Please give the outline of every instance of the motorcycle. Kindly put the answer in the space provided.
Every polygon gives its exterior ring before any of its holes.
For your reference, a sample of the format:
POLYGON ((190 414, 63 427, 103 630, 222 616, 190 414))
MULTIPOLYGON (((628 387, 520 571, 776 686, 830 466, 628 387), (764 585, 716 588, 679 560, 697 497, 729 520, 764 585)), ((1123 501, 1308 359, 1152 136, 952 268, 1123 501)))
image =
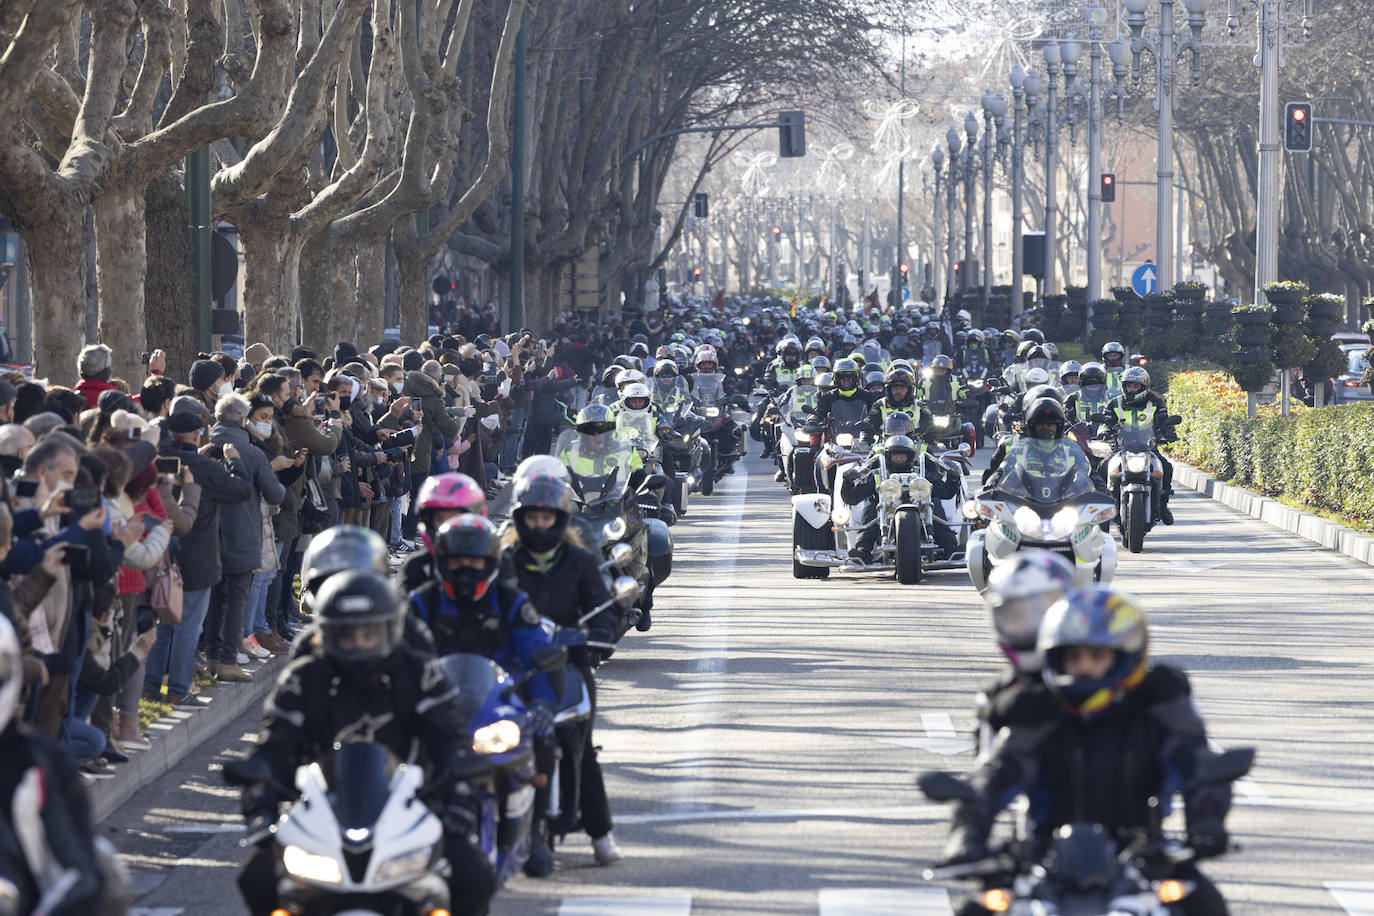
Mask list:
POLYGON ((699 486, 702 495, 711 495, 717 482, 733 470, 734 463, 744 454, 744 429, 734 422, 729 409, 740 404, 740 397, 726 394, 723 374, 717 372, 695 374, 692 391, 696 411, 703 419, 701 436, 709 445, 709 453, 703 461, 699 486))
MULTIPOLYGON (((1178 913, 1197 883, 1172 878, 1176 868, 1197 858, 1192 849, 1163 833, 1159 800, 1151 798, 1152 823, 1121 845, 1100 825, 1080 821, 1058 827, 1048 841, 1016 838, 1003 844, 993 855, 975 862, 924 869, 921 876, 927 881, 978 881, 981 888, 975 899, 986 910, 1020 916, 1063 916, 1097 914, 1112 916, 1171 916, 1178 913)), ((1254 764, 1254 748, 1241 748, 1216 755, 1202 764, 1188 787, 1229 783, 1244 777, 1254 764)), ((951 774, 933 771, 918 778, 918 786, 927 798, 936 802, 972 801, 980 796, 970 784, 951 774)))
POLYGON ((687 514, 690 493, 695 489, 702 476, 701 467, 709 448, 701 437, 702 418, 691 412, 685 400, 662 408, 657 429, 662 470, 670 481, 664 495, 680 517, 687 514))
POLYGON ((867 444, 848 431, 836 434, 821 450, 817 460, 818 479, 830 493, 818 492, 793 496, 793 576, 798 579, 827 578, 831 568, 849 564, 849 551, 855 548, 863 526, 849 526, 848 521, 855 515, 862 518, 866 502, 853 507, 844 505, 840 495, 844 467, 867 460, 869 452, 867 444), (846 543, 839 543, 842 535, 846 543))
POLYGON ((814 388, 802 387, 811 391, 810 404, 798 397, 799 389, 795 386, 776 401, 776 438, 779 460, 790 492, 794 495, 815 492, 815 456, 824 429, 815 425, 807 419, 806 409, 814 405, 814 388))
MULTIPOLYGON (((1142 553, 1146 533, 1151 530, 1159 517, 1163 494, 1163 465, 1155 450, 1157 442, 1153 425, 1126 424, 1121 426, 1117 436, 1116 450, 1107 461, 1107 478, 1116 506, 1118 522, 1124 546, 1132 553, 1142 553)), ((1171 428, 1182 420, 1174 414, 1168 418, 1167 428, 1171 428)))
POLYGON ((1025 451, 1034 446, 1034 440, 1022 440, 1008 453, 999 481, 962 506, 963 516, 980 527, 967 539, 966 564, 972 582, 981 593, 993 566, 1010 560, 1020 548, 1038 548, 1058 553, 1074 563, 1077 584, 1111 583, 1116 565, 1116 546, 1111 537, 1104 537, 1099 525, 1114 518, 1116 511, 1109 495, 1094 488, 1088 463, 1075 444, 1073 454, 1076 460, 1068 470, 1055 472, 1033 469, 1025 459, 1025 451))
POLYGON ((976 449, 984 448, 988 437, 987 412, 995 396, 994 380, 981 377, 967 377, 963 381, 967 394, 966 400, 960 403, 960 415, 963 422, 975 429, 976 439, 974 444, 976 449))
POLYGON ((956 449, 962 444, 968 444, 971 454, 977 446, 977 434, 973 423, 964 421, 962 415, 964 403, 950 399, 931 399, 926 406, 931 416, 934 435, 938 446, 950 450, 956 449))
MULTIPOLYGON (((296 768, 294 792, 276 782, 262 758, 226 762, 223 773, 227 783, 244 787, 264 785, 297 799, 266 834, 244 839, 244 846, 270 837, 279 857, 278 892, 282 909, 298 916, 429 916, 450 907, 443 825, 425 803, 443 782, 425 786, 422 767, 401 761, 385 747, 364 741, 340 744, 323 759, 296 768)), ((476 813, 478 843, 502 882, 521 868, 528 854, 530 821, 533 807, 533 747, 526 709, 516 692, 537 673, 563 666, 567 650, 550 646, 536 651, 532 669, 514 680, 492 660, 476 655, 448 655, 440 663, 456 692, 470 750, 450 763, 443 777, 463 781, 476 813)))

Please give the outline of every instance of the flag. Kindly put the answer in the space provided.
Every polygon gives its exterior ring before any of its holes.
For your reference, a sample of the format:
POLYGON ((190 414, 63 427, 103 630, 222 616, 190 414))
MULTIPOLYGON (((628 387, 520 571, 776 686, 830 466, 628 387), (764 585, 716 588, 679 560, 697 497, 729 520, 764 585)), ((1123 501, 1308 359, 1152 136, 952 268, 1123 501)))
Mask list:
POLYGON ((823 312, 825 311, 825 307, 827 303, 829 297, 823 295, 821 299, 817 308, 818 311, 823 312))
POLYGON ((794 298, 791 302, 790 316, 795 317, 797 312, 798 306, 797 302, 794 298))

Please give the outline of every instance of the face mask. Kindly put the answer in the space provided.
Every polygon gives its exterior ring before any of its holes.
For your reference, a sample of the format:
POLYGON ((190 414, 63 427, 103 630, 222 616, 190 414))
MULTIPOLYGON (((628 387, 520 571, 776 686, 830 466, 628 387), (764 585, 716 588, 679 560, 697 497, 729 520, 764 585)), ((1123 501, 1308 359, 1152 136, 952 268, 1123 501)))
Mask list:
POLYGON ((269 422, 257 422, 253 425, 259 435, 265 438, 270 436, 272 431, 272 424, 269 422))
POLYGON ((398 395, 402 392, 403 386, 403 382, 392 382, 391 385, 392 390, 398 395))
POLYGON ((232 384, 226 379, 221 381, 220 385, 216 390, 217 397, 221 397, 232 392, 233 390, 232 384))

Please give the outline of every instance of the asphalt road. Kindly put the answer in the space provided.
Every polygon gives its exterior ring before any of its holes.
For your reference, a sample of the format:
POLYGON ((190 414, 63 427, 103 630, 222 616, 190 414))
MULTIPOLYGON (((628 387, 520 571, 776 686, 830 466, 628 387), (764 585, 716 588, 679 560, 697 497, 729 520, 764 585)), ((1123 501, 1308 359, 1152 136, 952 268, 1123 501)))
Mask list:
MULTIPOLYGON (((919 867, 936 856, 945 838, 947 812, 920 799, 912 780, 922 770, 970 766, 971 696, 1001 665, 979 600, 962 571, 935 573, 914 587, 875 574, 834 576, 822 582, 791 579, 789 499, 765 462, 752 459, 676 527, 674 575, 660 591, 651 634, 632 634, 601 674, 600 744, 625 862, 597 868, 584 837, 558 849, 559 869, 546 880, 516 879, 498 898, 494 914, 682 916, 690 914, 948 914, 948 894, 921 884, 919 867)), ((1374 624, 1369 615, 1374 571, 1188 493, 1175 498, 1176 526, 1153 530, 1141 556, 1123 555, 1117 583, 1135 593, 1150 613, 1153 654, 1186 668, 1214 739, 1222 747, 1252 744, 1260 749, 1252 779, 1240 785, 1229 825, 1242 849, 1207 866, 1238 913, 1374 912, 1374 624)), ((218 761, 247 747, 258 720, 247 715, 102 824, 137 875, 141 916, 242 914, 233 880, 240 857, 236 795, 218 781, 218 761)))

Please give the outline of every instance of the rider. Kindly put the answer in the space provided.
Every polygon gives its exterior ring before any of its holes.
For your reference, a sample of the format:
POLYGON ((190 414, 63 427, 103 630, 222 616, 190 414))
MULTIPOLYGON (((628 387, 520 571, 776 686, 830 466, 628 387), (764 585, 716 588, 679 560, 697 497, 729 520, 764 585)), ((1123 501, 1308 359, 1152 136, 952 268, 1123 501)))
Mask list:
POLYGON ((1090 362, 1083 365, 1079 375, 1079 390, 1067 396, 1065 403, 1067 417, 1072 426, 1088 422, 1092 416, 1106 413, 1110 399, 1107 392, 1107 376, 1103 366, 1096 362, 1090 362))
POLYGON ((958 354, 958 368, 965 378, 986 378, 992 370, 992 356, 984 342, 984 335, 979 329, 973 328, 967 332, 965 342, 958 354))
MULTIPOLYGON (((887 475, 913 473, 918 465, 918 455, 926 449, 924 442, 919 443, 907 435, 895 435, 887 438, 881 451, 881 462, 877 452, 861 465, 847 472, 841 486, 841 499, 850 507, 868 501, 862 523, 867 525, 850 554, 851 558, 864 565, 872 563, 872 552, 881 534, 876 524, 870 524, 877 516, 877 486, 887 475)), ((942 501, 958 495, 960 472, 946 467, 938 460, 926 460, 924 476, 932 485, 933 514, 936 522, 931 536, 946 557, 952 556, 957 548, 957 539, 944 516, 942 501)))
POLYGON ((655 404, 664 412, 675 412, 686 397, 686 384, 681 380, 678 367, 675 361, 664 358, 657 361, 653 374, 653 388, 655 404))
POLYGON ((1126 361, 1126 351, 1122 344, 1116 341, 1110 341, 1103 345, 1100 356, 1106 373, 1109 392, 1114 396, 1120 393, 1122 388, 1122 376, 1127 368, 1126 361))
POLYGON ((951 357, 942 354, 933 358, 928 364, 929 376, 923 375, 923 382, 915 396, 927 406, 933 401, 955 404, 966 397, 965 390, 953 373, 954 364, 951 357))
MULTIPOLYGON (((1113 433, 1117 433, 1123 425, 1139 426, 1150 425, 1153 429, 1157 443, 1171 441, 1175 438, 1165 400, 1162 396, 1150 390, 1150 375, 1144 367, 1126 368, 1121 377, 1122 394, 1109 402, 1107 412, 1113 433)), ((1175 522, 1167 503, 1172 493, 1173 466, 1156 445, 1154 452, 1161 462, 1163 473, 1161 484, 1160 519, 1166 526, 1175 522)))
POLYGON ((624 387, 621 391, 616 418, 617 432, 622 439, 640 444, 646 435, 652 436, 657 427, 650 388, 642 383, 634 383, 624 387))
POLYGON ((916 429, 925 434, 931 427, 931 416, 917 400, 912 373, 903 364, 889 369, 885 382, 885 396, 873 403, 864 424, 865 431, 872 436, 877 436, 885 429, 888 418, 899 411, 910 416, 916 429))
MULTIPOLYGON (((512 527, 505 532, 500 543, 515 568, 519 585, 542 615, 564 628, 580 629, 580 617, 606 602, 610 598, 599 568, 598 556, 584 547, 575 529, 569 528, 572 500, 567 486, 554 476, 537 476, 519 482, 513 496, 512 527)), ((593 710, 585 736, 585 744, 565 754, 566 773, 572 778, 560 782, 561 811, 570 818, 580 813, 582 826, 591 838, 596 861, 604 866, 623 858, 612 835, 611 812, 589 724, 595 717, 596 693, 593 672, 604 654, 602 649, 580 646, 570 657, 570 663, 579 667, 589 690, 593 710)), ((621 632, 614 607, 601 611, 586 624, 591 642, 613 643, 621 632)), ((555 828, 552 833, 566 832, 555 828)))
MULTIPOLYGON (((943 860, 951 864, 978 861, 988 857, 987 839, 998 811, 1019 794, 1028 796, 1033 839, 1043 844, 1055 829, 1073 822, 1099 823, 1118 843, 1129 844, 1158 817, 1153 800, 1167 804, 1176 789, 1183 792, 1188 844, 1198 859, 1223 853, 1229 844, 1224 822, 1231 800, 1230 784, 1191 784, 1200 765, 1210 757, 1204 724, 1195 709, 1187 676, 1176 668, 1149 663, 1147 623, 1143 611, 1129 595, 1101 585, 1075 590, 1049 608, 1039 630, 1037 649, 1044 658, 1042 678, 1048 690, 1036 697, 1026 692, 1018 700, 992 754, 970 779, 978 797, 958 803, 943 860)), ((1173 865, 1170 877, 1193 884, 1193 890, 1176 905, 1189 916, 1223 916, 1228 910, 1217 888, 1190 861, 1173 865)), ((960 913, 988 912, 971 900, 960 913)))
POLYGON ((796 338, 789 337, 779 341, 776 347, 776 356, 765 369, 761 381, 763 387, 774 393, 784 390, 794 383, 796 370, 801 365, 803 349, 796 338))
POLYGON ((819 395, 812 414, 820 423, 832 422, 850 427, 857 426, 867 413, 874 399, 870 393, 863 388, 859 366, 854 360, 846 357, 836 361, 831 376, 833 388, 819 395))
POLYGON ((1082 367, 1077 361, 1069 360, 1060 364, 1058 368, 1058 381, 1060 389, 1064 394, 1066 398, 1079 391, 1082 367))
MULTIPOLYGON (((498 576, 500 567, 494 530, 484 517, 467 515, 446 521, 434 537, 434 554, 440 577, 409 594, 410 609, 432 629, 438 654, 470 653, 489 657, 516 678, 531 669, 534 650, 553 644, 549 634, 540 626, 540 614, 521 589, 498 576)), ((527 689, 536 744, 537 765, 541 772, 551 772, 554 752, 553 715, 562 686, 561 668, 553 677, 542 672, 531 679, 527 689)), ((547 875, 553 868, 553 854, 537 818, 525 871, 531 878, 547 875)))
POLYGON ((469 839, 478 828, 478 814, 445 771, 461 751, 462 721, 453 690, 433 659, 426 659, 407 648, 402 640, 404 606, 385 576, 370 569, 339 573, 325 582, 316 598, 320 629, 309 653, 287 666, 265 706, 265 723, 250 757, 265 761, 273 780, 244 790, 243 811, 257 845, 239 874, 239 887, 252 916, 267 916, 277 907, 278 855, 269 838, 280 804, 294 800, 279 789, 294 784, 296 767, 317 759, 339 743, 360 740, 383 745, 403 760, 410 759, 419 745, 428 783, 442 792, 429 802, 444 825, 445 855, 449 862, 450 909, 455 913, 483 914, 497 888, 495 870, 469 839))
POLYGON ((432 563, 432 536, 446 520, 460 514, 487 515, 487 503, 483 488, 467 474, 449 471, 426 478, 417 495, 418 534, 425 549, 415 551, 408 556, 402 568, 401 580, 403 590, 408 593, 438 575, 432 563))
POLYGON ((991 465, 984 479, 985 487, 992 488, 1013 468, 1022 467, 1032 474, 1052 478, 1059 478, 1072 471, 1079 473, 1086 479, 1091 473, 1082 449, 1066 436, 1066 422, 1063 404, 1054 397, 1042 396, 1029 404, 1025 411, 1021 433, 1005 452, 1005 460, 991 465))

